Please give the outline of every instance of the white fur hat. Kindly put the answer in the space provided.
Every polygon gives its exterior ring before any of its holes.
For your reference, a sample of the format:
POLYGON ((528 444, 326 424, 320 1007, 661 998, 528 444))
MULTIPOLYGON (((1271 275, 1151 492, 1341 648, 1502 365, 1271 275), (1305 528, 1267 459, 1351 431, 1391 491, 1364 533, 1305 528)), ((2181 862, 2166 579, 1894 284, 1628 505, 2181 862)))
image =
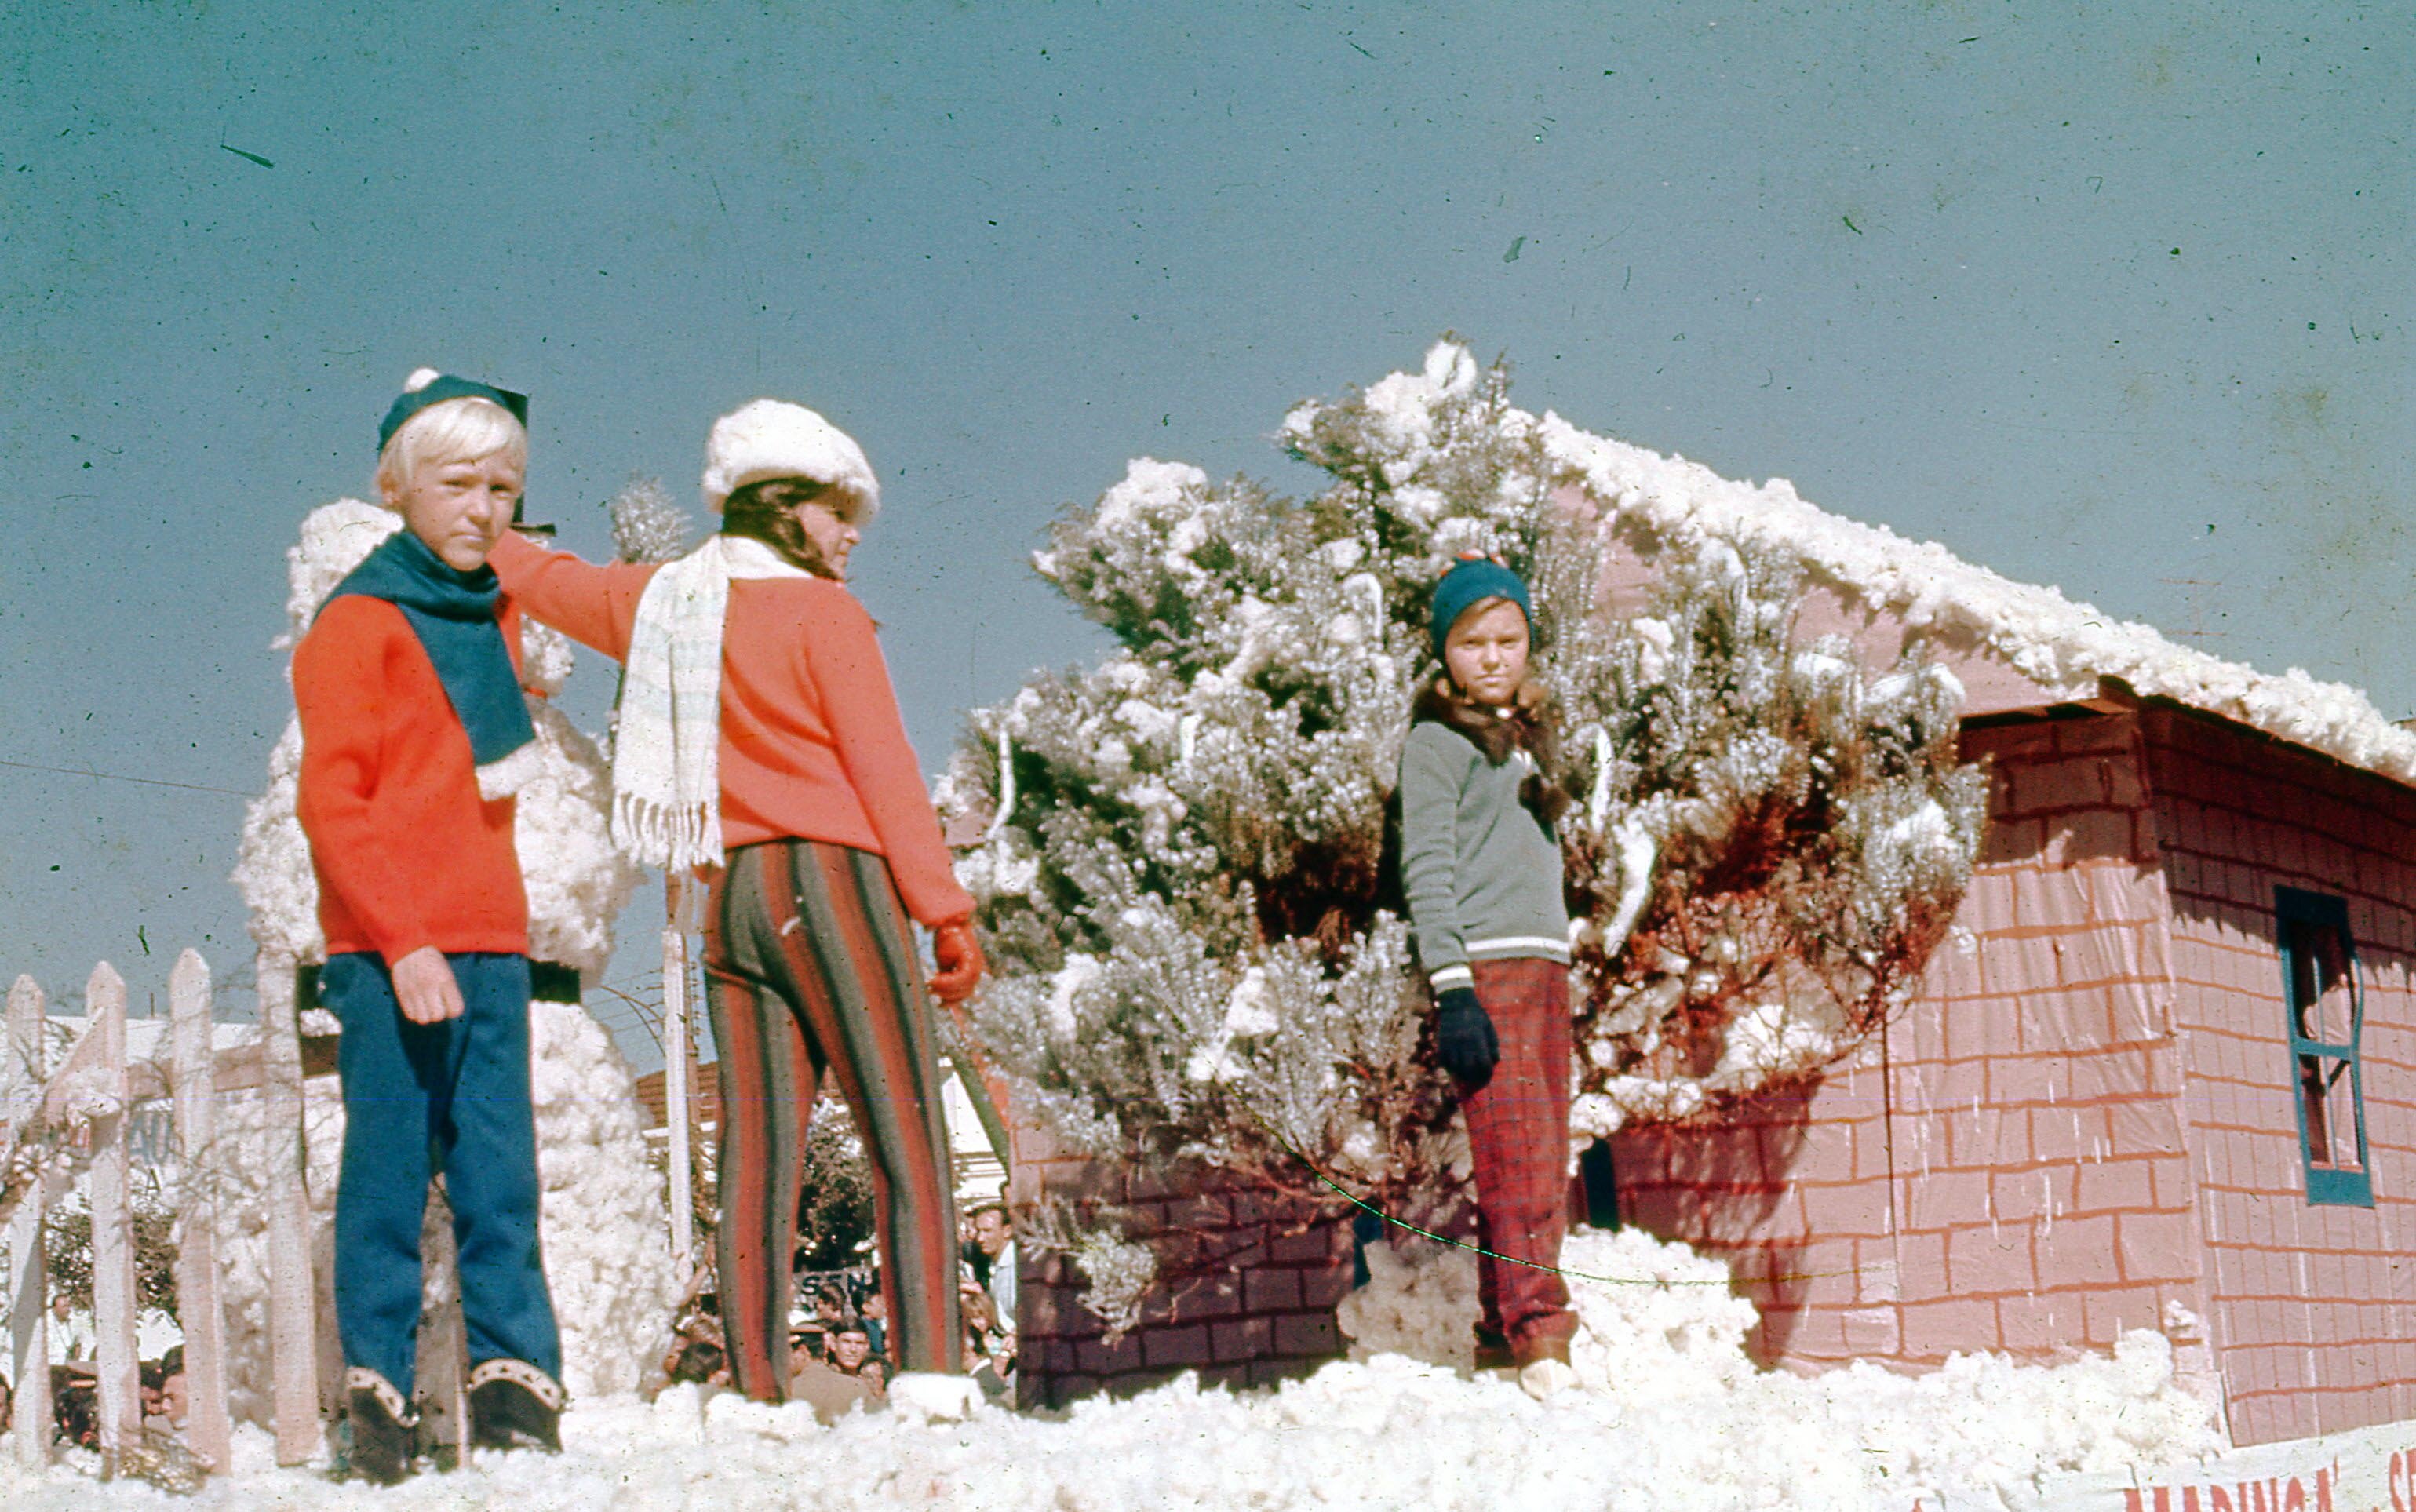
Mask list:
POLYGON ((859 445, 818 414, 796 404, 760 398, 717 419, 710 431, 702 486, 704 505, 718 513, 731 492, 750 483, 779 477, 804 477, 850 490, 860 501, 857 522, 868 520, 879 507, 879 483, 859 445))

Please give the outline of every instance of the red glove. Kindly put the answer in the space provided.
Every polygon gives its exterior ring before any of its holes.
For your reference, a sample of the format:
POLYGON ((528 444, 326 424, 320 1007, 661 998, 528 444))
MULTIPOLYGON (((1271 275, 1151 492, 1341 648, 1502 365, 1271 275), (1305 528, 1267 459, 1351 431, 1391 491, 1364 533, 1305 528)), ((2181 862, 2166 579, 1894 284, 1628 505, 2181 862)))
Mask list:
POLYGON ((944 1003, 958 1003, 970 996, 985 970, 986 962, 970 921, 961 921, 939 926, 934 931, 933 949, 939 970, 928 983, 933 995, 944 1003))

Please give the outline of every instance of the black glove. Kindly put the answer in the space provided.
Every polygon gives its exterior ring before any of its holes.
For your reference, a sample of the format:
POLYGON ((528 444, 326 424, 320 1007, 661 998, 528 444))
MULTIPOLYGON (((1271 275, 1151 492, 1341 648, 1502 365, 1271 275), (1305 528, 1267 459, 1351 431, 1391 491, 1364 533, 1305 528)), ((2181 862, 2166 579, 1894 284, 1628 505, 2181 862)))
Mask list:
POLYGON ((1456 986, 1438 992, 1437 1043, 1441 1065, 1471 1091, 1487 1084, 1500 1056, 1497 1030, 1472 988, 1456 986))

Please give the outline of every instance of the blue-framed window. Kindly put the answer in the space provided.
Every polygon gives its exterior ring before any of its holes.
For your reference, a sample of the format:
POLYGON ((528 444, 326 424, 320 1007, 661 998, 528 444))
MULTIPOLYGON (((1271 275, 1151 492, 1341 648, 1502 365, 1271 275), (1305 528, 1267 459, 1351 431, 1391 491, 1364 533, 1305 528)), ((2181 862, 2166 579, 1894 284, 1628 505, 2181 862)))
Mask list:
POLYGON ((2307 1198, 2311 1204, 2374 1205, 2363 1108, 2360 1042, 2363 1021, 2363 996, 2344 899, 2287 887, 2276 887, 2276 916, 2307 1198))

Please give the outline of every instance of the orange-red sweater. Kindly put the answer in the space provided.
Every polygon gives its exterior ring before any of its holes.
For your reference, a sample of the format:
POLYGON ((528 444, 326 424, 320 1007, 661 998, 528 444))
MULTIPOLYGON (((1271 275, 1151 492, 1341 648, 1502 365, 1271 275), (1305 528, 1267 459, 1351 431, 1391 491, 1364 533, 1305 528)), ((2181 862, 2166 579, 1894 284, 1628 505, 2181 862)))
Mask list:
MULTIPOLYGON (((297 805, 320 885, 320 916, 330 954, 374 950, 388 965, 423 945, 459 952, 525 953, 528 908, 514 844, 515 800, 479 798, 469 740, 424 649, 401 611, 388 601, 353 594, 326 604, 294 653, 292 679, 304 738, 297 805)), ((506 601, 499 617, 517 670, 520 656, 518 618, 506 601)))
MULTIPOLYGON (((868 612, 843 585, 823 578, 732 582, 725 618, 718 750, 722 848, 792 837, 841 844, 886 858, 909 914, 928 928, 970 917, 973 900, 955 881, 948 852, 906 733, 868 612)), ((626 659, 638 603, 655 566, 594 566, 507 533, 490 557, 508 594, 524 612, 617 660, 626 659)))

